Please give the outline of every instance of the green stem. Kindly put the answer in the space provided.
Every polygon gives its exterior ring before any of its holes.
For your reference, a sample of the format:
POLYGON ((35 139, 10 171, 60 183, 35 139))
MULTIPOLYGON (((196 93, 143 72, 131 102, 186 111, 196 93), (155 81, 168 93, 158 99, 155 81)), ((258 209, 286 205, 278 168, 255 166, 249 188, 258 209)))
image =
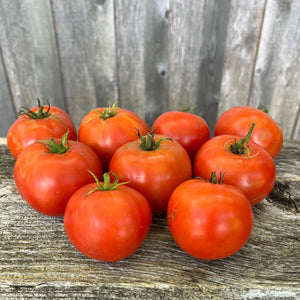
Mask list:
POLYGON ((264 105, 260 105, 256 108, 268 114, 268 110, 264 105))
POLYGON ((193 113, 193 112, 197 106, 198 105, 196 105, 192 107, 189 106, 188 101, 186 101, 182 106, 177 109, 176 110, 180 112, 186 112, 193 113))
POLYGON ((65 135, 61 138, 59 145, 53 138, 48 141, 42 140, 37 142, 43 143, 49 150, 49 153, 53 153, 60 154, 66 153, 70 148, 68 141, 68 140, 69 128, 65 135))
POLYGON ((216 173, 214 170, 211 174, 211 176, 209 182, 209 183, 218 184, 223 184, 224 180, 224 174, 221 172, 220 171, 220 176, 218 181, 216 173))
POLYGON ((154 136, 155 135, 153 131, 151 133, 147 133, 146 136, 141 136, 139 131, 137 128, 138 134, 138 136, 141 142, 140 147, 142 150, 149 151, 155 150, 160 146, 161 142, 166 141, 164 140, 169 140, 173 142, 174 141, 170 138, 163 138, 157 141, 155 141, 154 136))
POLYGON ((116 100, 110 108, 110 104, 108 108, 103 108, 103 111, 100 111, 96 109, 95 110, 98 114, 99 112, 99 117, 103 119, 103 120, 107 120, 107 119, 115 116, 118 112, 117 108, 116 110, 116 105, 117 101, 116 100))
POLYGON ((24 114, 31 118, 32 119, 36 119, 34 120, 46 118, 52 113, 49 113, 50 109, 50 105, 48 100, 47 99, 48 106, 47 110, 45 109, 43 105, 40 104, 40 102, 39 98, 37 98, 38 106, 38 110, 39 111, 35 112, 31 110, 26 107, 20 107, 20 109, 18 113, 18 115, 24 115, 24 114))
POLYGON ((249 144, 249 140, 255 125, 253 122, 246 136, 238 141, 239 142, 236 142, 230 145, 230 151, 234 154, 242 154, 240 155, 247 153, 249 160, 250 158, 250 153, 249 144), (247 146, 245 148, 245 142, 247 146))
POLYGON ((88 172, 92 175, 95 180, 96 184, 97 182, 97 187, 96 187, 87 193, 85 196, 86 197, 96 191, 110 191, 115 190, 121 185, 127 184, 131 181, 125 182, 123 182, 119 183, 119 179, 117 175, 112 171, 111 171, 115 178, 116 178, 113 184, 111 184, 110 177, 109 173, 107 172, 103 174, 103 184, 101 183, 95 175, 95 174, 88 170, 88 172))

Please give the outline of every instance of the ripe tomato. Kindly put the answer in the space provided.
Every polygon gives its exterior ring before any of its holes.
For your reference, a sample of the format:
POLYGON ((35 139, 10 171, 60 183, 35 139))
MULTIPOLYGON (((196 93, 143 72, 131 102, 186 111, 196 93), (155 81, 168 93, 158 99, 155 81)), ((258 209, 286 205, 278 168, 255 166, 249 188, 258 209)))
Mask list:
POLYGON ((250 138, 250 140, 256 143, 261 146, 270 153, 273 159, 280 153, 283 143, 283 136, 282 131, 279 125, 265 112, 259 109, 247 106, 236 106, 224 112, 219 118, 216 123, 214 131, 215 136, 224 134, 228 134, 241 136, 245 136, 251 124, 253 121, 256 125, 250 138))
POLYGON ((166 210, 169 198, 171 194, 178 184, 192 177, 192 165, 189 157, 186 151, 178 142, 163 135, 156 135, 148 133, 145 137, 140 136, 140 139, 126 143, 116 150, 110 162, 109 169, 117 174, 121 181, 130 181, 127 185, 141 192, 149 202, 153 213, 158 213, 166 210))
POLYGON ((108 169, 109 162, 114 152, 118 147, 127 142, 136 139, 137 129, 143 134, 145 134, 150 131, 148 126, 141 118, 131 111, 116 107, 115 104, 111 107, 94 109, 84 117, 79 127, 78 140, 90 146, 100 158, 104 169, 108 169))
POLYGON ((237 188, 233 186, 224 184, 216 184, 204 181, 200 179, 192 179, 184 182, 177 187, 172 194, 169 201, 167 213, 168 225, 171 233, 176 243, 186 252, 191 255, 200 259, 207 259, 212 260, 224 258, 229 256, 241 249, 248 239, 251 233, 253 225, 253 216, 251 207, 245 195, 237 188))
MULTIPOLYGON (((243 141, 240 136, 228 135, 220 135, 211 139, 204 144, 196 154, 193 167, 194 175, 208 180, 212 172, 215 172, 224 174, 224 183, 236 186, 246 195, 251 205, 254 205, 264 199, 271 191, 275 183, 276 173, 275 165, 273 160, 269 153, 260 146, 253 142, 249 141, 249 153, 243 150, 235 151, 231 149, 232 145, 236 145, 235 141, 243 141)), ((240 144, 244 147, 244 141, 240 144)))
POLYGON ((200 148, 203 143, 210 139, 210 133, 209 128, 207 124, 200 116, 187 112, 173 111, 168 112, 164 113, 157 118, 152 125, 152 129, 155 133, 169 136, 179 142, 183 146, 190 156, 191 160, 193 160, 196 153, 200 148))
POLYGON ((152 216, 150 207, 147 201, 143 195, 137 191, 124 185, 110 184, 109 179, 109 173, 104 173, 104 183, 91 183, 81 188, 75 192, 68 203, 65 211, 64 220, 65 231, 72 244, 81 252, 87 256, 94 259, 104 261, 116 261, 121 260, 129 256, 135 252, 146 238, 150 229, 152 216))
POLYGON ((69 128, 69 139, 76 140, 77 138, 75 125, 69 115, 61 109, 57 107, 48 105, 49 106, 41 106, 38 98, 38 105, 30 110, 25 108, 25 110, 10 127, 7 134, 7 144, 10 151, 14 158, 17 158, 18 156, 25 147, 38 140, 45 140, 53 138, 62 138, 69 128))
POLYGON ((79 142, 73 141, 67 141, 66 134, 58 145, 60 139, 52 139, 50 145, 45 142, 35 142, 26 147, 18 157, 15 166, 14 173, 15 183, 19 192, 32 208, 43 214, 51 216, 63 216, 65 207, 69 199, 74 192, 81 187, 93 181, 93 179, 87 170, 90 170, 99 176, 102 176, 102 168, 101 163, 97 155, 87 146, 79 142))

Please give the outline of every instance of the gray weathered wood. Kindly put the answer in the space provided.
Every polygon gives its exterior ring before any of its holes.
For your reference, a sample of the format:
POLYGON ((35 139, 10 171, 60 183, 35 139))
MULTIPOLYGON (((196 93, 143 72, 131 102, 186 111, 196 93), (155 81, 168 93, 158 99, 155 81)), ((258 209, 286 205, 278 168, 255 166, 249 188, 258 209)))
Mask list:
POLYGON ((4 139, 0 139, 0 286, 0 299, 22 299, 27 298, 42 299, 83 299, 87 298, 112 299, 278 299, 300 299, 300 254, 299 239, 300 217, 299 213, 300 199, 300 141, 285 141, 282 151, 275 161, 277 170, 277 183, 269 197, 254 207, 254 224, 253 231, 247 243, 240 251, 228 258, 214 261, 206 261, 193 258, 179 249, 169 233, 165 214, 154 216, 150 233, 139 249, 130 257, 122 261, 114 263, 104 263, 88 259, 74 248, 68 240, 64 232, 63 219, 43 216, 30 208, 17 192, 13 178, 13 169, 14 161, 8 152, 4 139), (298 205, 298 212, 294 206, 298 205))
POLYGON ((214 0, 153 0, 90 0, 43 0, 0 0, 0 45, 2 53, 2 65, 0 71, 0 88, 1 128, 8 128, 15 118, 12 109, 16 112, 20 106, 35 106, 37 97, 50 100, 52 105, 56 105, 69 112, 77 127, 85 114, 96 106, 104 106, 118 98, 118 105, 136 112, 150 125, 158 115, 167 110, 174 109, 186 102, 192 106, 197 105, 195 112, 206 120, 212 132, 217 116, 231 106, 245 104, 253 106, 264 103, 270 110, 270 114, 282 127, 285 138, 300 139, 300 106, 299 101, 300 71, 300 2, 296 0, 251 0, 247 1, 229 0, 220 1, 214 0))
POLYGON ((169 75, 168 98, 168 110, 175 110, 182 106, 188 101, 190 107, 197 106, 199 89, 198 76, 200 67, 201 49, 203 42, 203 31, 205 15, 205 1, 200 1, 196 0, 190 1, 188 5, 186 1, 178 0, 171 2, 170 12, 169 47, 169 75))
MULTIPOLYGON (((0 36, 3 59, 5 65, 12 97, 17 109, 21 106, 25 106, 32 107, 36 105, 36 98, 46 99, 51 99, 51 103, 65 109, 63 91, 61 79, 60 68, 57 51, 50 4, 50 1, 20 0, 8 1, 0 0, 0 36)), ((8 101, 6 99, 1 101, 8 101)))
POLYGON ((261 36, 253 78, 253 85, 249 104, 255 107, 259 104, 262 104, 269 108, 269 113, 279 124, 283 130, 283 134, 285 138, 292 138, 297 130, 295 127, 296 117, 299 113, 300 105, 299 107, 300 65, 300 2, 297 0, 284 1, 280 0, 269 0, 267 2, 261 36))
POLYGON ((200 67, 198 77, 199 91, 197 105, 198 103, 197 111, 206 121, 212 134, 217 117, 221 83, 225 43, 227 32, 227 27, 229 16, 230 1, 206 1, 206 7, 204 25, 204 30, 203 43, 201 49, 200 67))
POLYGON ((158 1, 138 1, 140 0, 128 1, 121 0, 116 2, 116 21, 117 43, 118 70, 119 88, 119 97, 122 107, 129 109, 133 111, 145 119, 150 126, 156 117, 166 109, 166 92, 168 72, 167 68, 168 60, 168 49, 167 45, 168 37, 168 0, 158 1))
POLYGON ((91 110, 99 106, 107 106, 110 101, 111 105, 118 97, 116 66, 116 60, 114 14, 114 1, 108 0, 101 1, 69 0, 65 1, 51 0, 52 6, 62 71, 63 83, 65 94, 65 99, 69 112, 73 119, 74 123, 78 126, 85 115, 91 110))
POLYGON ((261 28, 264 16, 265 2, 267 1, 256 1, 258 0, 244 1, 232 0, 230 8, 230 16, 228 24, 225 52, 223 72, 220 95, 220 100, 218 108, 218 116, 231 107, 239 105, 248 105, 248 101, 252 86, 252 79, 258 47, 260 39, 261 28))
POLYGON ((1 44, 0 47, 0 98, 3 101, 0 101, 0 136, 6 136, 8 130, 11 124, 12 124, 16 117, 15 110, 12 103, 8 83, 7 85, 7 80, 5 68, 3 64, 2 54, 1 49, 1 44))
POLYGON ((173 1, 171 4, 170 40, 169 77, 169 106, 173 106, 173 109, 188 101, 190 106, 198 105, 194 111, 204 118, 212 131, 217 115, 222 71, 224 48, 230 1, 193 1, 189 4, 185 1, 173 1))

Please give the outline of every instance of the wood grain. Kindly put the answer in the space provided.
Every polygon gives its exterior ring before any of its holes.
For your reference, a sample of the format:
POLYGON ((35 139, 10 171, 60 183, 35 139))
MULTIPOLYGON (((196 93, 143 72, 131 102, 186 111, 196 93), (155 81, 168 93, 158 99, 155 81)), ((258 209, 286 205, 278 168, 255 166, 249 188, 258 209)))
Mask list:
POLYGON ((277 170, 277 183, 269 197, 254 207, 254 226, 253 231, 247 243, 240 251, 228 258, 214 261, 198 260, 183 252, 174 242, 167 228, 166 214, 154 215, 150 232, 142 246, 130 257, 122 261, 114 263, 104 263, 88 259, 74 248, 68 240, 63 230, 63 219, 47 217, 33 211, 19 195, 14 184, 13 175, 14 160, 8 152, 4 139, 0 139, 0 154, 0 299, 13 299, 28 298, 43 299, 72 298, 157 299, 296 299, 300 297, 300 241, 300 219, 299 210, 300 204, 299 177, 300 165, 300 141, 285 141, 282 151, 275 161, 277 170))
POLYGON ((201 48, 200 69, 199 67, 198 82, 199 90, 198 92, 197 111, 206 121, 212 134, 217 117, 222 75, 224 53, 226 36, 227 36, 227 26, 229 18, 230 1, 207 1, 206 4, 204 25, 203 42, 201 48))
POLYGON ((252 78, 257 54, 265 8, 265 1, 258 1, 254 0, 248 1, 242 1, 232 0, 230 7, 230 15, 228 25, 226 43, 225 47, 224 62, 219 104, 218 109, 218 116, 231 107, 241 105, 248 105, 249 98, 252 86, 252 78))
POLYGON ((0 132, 3 136, 13 121, 20 106, 34 107, 39 96, 45 104, 47 97, 51 103, 69 112, 77 127, 85 114, 97 106, 105 106, 117 99, 119 105, 135 112, 151 126, 158 115, 168 110, 174 110, 186 102, 191 106, 198 105, 194 112, 204 118, 212 133, 217 117, 229 107, 244 104, 254 106, 264 104, 270 109, 270 114, 280 125, 286 138, 300 140, 300 96, 299 92, 300 78, 300 2, 296 0, 222 1, 212 0, 156 0, 152 1, 128 0, 46 0, 42 1, 30 0, 0 0, 0 47, 1 51, 0 72, 0 132))
POLYGON ((0 136, 6 136, 8 130, 10 126, 14 121, 16 117, 15 109, 11 100, 11 97, 9 87, 7 83, 7 76, 5 68, 5 66, 3 63, 3 58, 1 48, 1 44, 0 47, 0 98, 3 101, 0 101, 0 136))
POLYGON ((65 99, 69 112, 72 116, 75 124, 78 126, 85 115, 91 110, 99 106, 107 106, 110 101, 111 105, 118 97, 116 66, 116 60, 114 14, 114 1, 93 1, 75 0, 59 1, 51 0, 58 46, 61 63, 63 83, 65 94, 65 99))
MULTIPOLYGON (((283 134, 285 138, 293 138, 299 129, 295 127, 300 107, 300 96, 299 92, 300 80, 300 75, 298 71, 300 67, 300 6, 300 2, 296 0, 285 1, 279 0, 269 0, 267 2, 261 36, 253 78, 253 86, 251 90, 250 105, 256 107, 260 104, 265 105, 269 110, 270 115, 279 123, 283 130, 283 134)), ((296 126, 299 127, 299 118, 296 126)))
POLYGON ((199 91, 198 80, 198 76, 200 67, 201 51, 201 47, 203 43, 203 36, 205 13, 205 1, 200 1, 196 0, 190 1, 190 5, 185 5, 186 2, 181 0, 177 0, 175 1, 171 1, 170 11, 169 48, 169 78, 168 101, 168 110, 175 110, 183 106, 187 101, 191 108, 192 107, 198 104, 198 95, 199 91))
POLYGON ((168 37, 168 19, 167 21, 168 0, 158 1, 125 1, 116 1, 116 20, 118 69, 120 101, 122 107, 133 111, 143 118, 151 126, 155 118, 166 109, 166 79, 168 75, 167 65, 168 59, 168 49, 167 45, 168 37))
MULTIPOLYGON (((36 105, 36 98, 46 99, 50 99, 52 104, 65 109, 59 62, 50 5, 49 1, 20 0, 12 1, 2 1, 0 3, 0 37, 3 60, 5 65, 11 93, 14 104, 17 109, 21 106, 25 106, 32 107, 36 105)), ((10 99, 4 99, 1 100, 6 102, 10 99)))

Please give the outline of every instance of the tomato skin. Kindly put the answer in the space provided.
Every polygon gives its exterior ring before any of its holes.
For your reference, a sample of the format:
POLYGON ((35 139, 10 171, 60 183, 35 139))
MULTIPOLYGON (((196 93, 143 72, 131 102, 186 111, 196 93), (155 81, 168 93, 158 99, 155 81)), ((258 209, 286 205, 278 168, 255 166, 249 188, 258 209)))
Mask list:
MULTIPOLYGON (((159 213, 166 210, 169 198, 171 194, 178 184, 192 177, 192 165, 188 154, 183 147, 176 141, 164 140, 157 149, 150 151, 145 151, 140 148, 140 139, 126 143, 116 150, 110 162, 109 169, 116 173, 121 182, 131 181, 127 185, 142 193, 149 202, 153 213, 159 213)), ((157 141, 163 138, 167 138, 167 136, 161 135, 155 135, 154 138, 157 141)))
POLYGON ((196 179, 192 179, 186 181, 178 186, 171 195, 167 211, 168 225, 171 233, 176 243, 186 252, 191 255, 200 259, 214 260, 227 257, 237 252, 247 241, 250 236, 253 225, 253 215, 251 207, 245 195, 236 187, 224 184, 215 184, 196 179))
POLYGON ((185 149, 188 153, 192 161, 198 150, 199 150, 203 143, 210 139, 210 133, 209 128, 206 122, 200 116, 187 112, 173 111, 169 111, 159 116, 154 122, 152 126, 152 130, 155 130, 155 133, 169 136, 173 138, 179 142, 185 149))
POLYGON ((271 191, 275 183, 276 175, 276 170, 274 162, 269 153, 257 144, 249 141, 250 151, 250 160, 247 154, 233 154, 228 148, 230 144, 234 143, 234 139, 240 140, 240 137, 232 135, 220 135, 211 139, 204 144, 197 153, 194 161, 193 168, 194 176, 203 178, 209 180, 212 172, 214 171, 218 174, 222 173, 224 176, 224 183, 238 187, 247 197, 251 205, 255 205, 266 197, 271 191))
MULTIPOLYGON (((16 121, 12 124, 8 131, 7 136, 7 144, 12 156, 16 159, 23 149, 34 142, 40 140, 47 140, 51 138, 61 138, 67 131, 69 128, 69 134, 68 136, 70 140, 77 140, 77 135, 75 126, 70 116, 66 112, 59 108, 51 105, 49 110, 50 116, 45 118, 36 120, 31 118, 24 114, 18 117, 16 121)), ((37 112, 40 108, 37 106, 33 108, 32 107, 31 111, 37 112)), ((46 111, 48 108, 48 106, 43 106, 46 111)))
POLYGON ((90 111, 83 119, 79 127, 78 140, 90 146, 100 158, 103 165, 104 170, 108 169, 109 162, 115 150, 120 146, 129 141, 137 139, 137 128, 141 134, 145 134, 150 131, 149 127, 141 118, 131 111, 117 107, 115 108, 117 112, 116 115, 105 120, 101 118, 97 110, 101 112, 110 108, 103 108, 99 107, 94 110, 90 111))
POLYGON ((88 170, 92 171, 97 176, 102 176, 102 168, 100 160, 94 152, 87 146, 81 143, 74 141, 69 141, 70 150, 63 154, 50 153, 43 143, 36 142, 26 147, 18 157, 15 165, 14 172, 15 184, 20 194, 28 203, 32 208, 41 213, 50 216, 63 216, 67 202, 74 192, 82 186, 94 181, 88 170))
POLYGON ((252 134, 251 135, 250 140, 256 143, 262 147, 269 152, 273 159, 280 153, 283 143, 283 136, 282 131, 279 125, 268 114, 264 112, 259 109, 247 106, 237 106, 229 109, 222 114, 218 119, 215 126, 214 131, 214 136, 228 134, 236 135, 241 136, 245 136, 250 128, 251 122, 256 124, 252 134))
POLYGON ((83 187, 74 193, 67 205, 64 217, 64 223, 66 234, 74 246, 81 252, 90 258, 102 261, 116 261, 121 260, 129 256, 135 252, 146 238, 150 229, 152 218, 150 206, 144 196, 140 193, 124 185, 120 186, 115 190, 109 191, 96 191, 87 196, 87 193, 97 186, 95 182, 83 187))

